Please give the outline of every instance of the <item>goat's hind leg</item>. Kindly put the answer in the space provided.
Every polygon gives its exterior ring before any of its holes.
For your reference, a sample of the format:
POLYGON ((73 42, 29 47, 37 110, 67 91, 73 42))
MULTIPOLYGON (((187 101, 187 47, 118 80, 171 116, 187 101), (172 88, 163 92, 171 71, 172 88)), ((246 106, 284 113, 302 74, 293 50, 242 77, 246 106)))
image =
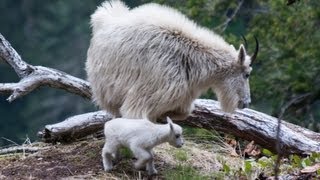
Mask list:
POLYGON ((116 149, 115 152, 113 147, 112 149, 112 146, 109 145, 111 144, 105 143, 104 148, 103 146, 102 152, 103 166, 105 171, 107 171, 107 172, 112 170, 113 166, 112 159, 112 155, 114 151, 115 153, 116 149))
POLYGON ((155 170, 154 159, 154 154, 153 150, 149 151, 151 152, 152 158, 147 162, 146 166, 146 170, 148 173, 148 175, 154 175, 158 173, 156 169, 155 170))
POLYGON ((135 168, 139 170, 145 170, 146 166, 146 163, 150 161, 151 158, 152 160, 152 154, 148 151, 142 148, 138 147, 133 147, 129 149, 133 150, 132 151, 134 155, 137 159, 137 160, 134 164, 135 168))

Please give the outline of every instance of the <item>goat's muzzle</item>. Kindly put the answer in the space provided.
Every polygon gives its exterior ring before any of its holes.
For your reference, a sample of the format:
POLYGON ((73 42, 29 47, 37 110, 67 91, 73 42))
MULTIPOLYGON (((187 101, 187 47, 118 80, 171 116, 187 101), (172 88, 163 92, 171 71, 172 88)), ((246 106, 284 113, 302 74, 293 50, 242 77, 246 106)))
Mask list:
POLYGON ((248 108, 250 103, 250 100, 246 101, 239 101, 238 106, 239 110, 240 109, 248 108))

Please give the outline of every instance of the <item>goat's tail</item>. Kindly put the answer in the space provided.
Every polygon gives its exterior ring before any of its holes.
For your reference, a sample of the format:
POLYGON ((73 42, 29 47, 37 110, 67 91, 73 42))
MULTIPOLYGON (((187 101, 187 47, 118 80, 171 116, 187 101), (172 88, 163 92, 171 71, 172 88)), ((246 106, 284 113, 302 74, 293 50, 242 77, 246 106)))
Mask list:
POLYGON ((114 0, 108 1, 103 2, 91 16, 91 25, 94 31, 101 28, 105 22, 107 22, 114 18, 119 17, 129 12, 129 9, 122 1, 118 0, 114 0))

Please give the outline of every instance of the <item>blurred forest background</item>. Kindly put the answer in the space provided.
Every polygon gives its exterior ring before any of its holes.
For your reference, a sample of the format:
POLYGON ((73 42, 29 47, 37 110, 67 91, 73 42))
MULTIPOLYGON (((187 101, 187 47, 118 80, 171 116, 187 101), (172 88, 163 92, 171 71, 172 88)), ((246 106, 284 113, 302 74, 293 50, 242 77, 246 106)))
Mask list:
MULTIPOLYGON (((320 8, 320 0, 301 0, 289 6, 285 5, 288 1, 282 0, 265 1, 261 0, 154 0, 153 2, 169 5, 176 8, 201 25, 213 30, 222 36, 237 48, 242 43, 241 34, 246 35, 249 45, 249 52, 253 52, 255 46, 253 36, 257 36, 260 43, 260 51, 250 80, 252 97, 252 103, 251 108, 277 117, 281 108, 286 107, 285 119, 296 124, 309 128, 315 131, 320 131, 320 8)), ((26 61, 31 64, 51 67, 85 79, 84 64, 91 34, 89 19, 91 15, 102 0, 58 0, 54 1, 32 0, 0 0, 0 31, 22 57, 26 61)), ((46 125, 61 121, 70 116, 96 110, 97 109, 92 103, 77 96, 64 91, 50 88, 43 88, 11 103, 6 102, 7 96, 0 96, 0 147, 8 143, 8 139, 18 143, 23 142, 28 136, 32 141, 36 140, 36 133, 46 125)), ((0 61, 0 83, 18 81, 18 77, 8 65, 0 61)), ((151 0, 126 0, 127 5, 133 8, 151 0)), ((203 98, 213 98, 213 93, 209 91, 203 98)))

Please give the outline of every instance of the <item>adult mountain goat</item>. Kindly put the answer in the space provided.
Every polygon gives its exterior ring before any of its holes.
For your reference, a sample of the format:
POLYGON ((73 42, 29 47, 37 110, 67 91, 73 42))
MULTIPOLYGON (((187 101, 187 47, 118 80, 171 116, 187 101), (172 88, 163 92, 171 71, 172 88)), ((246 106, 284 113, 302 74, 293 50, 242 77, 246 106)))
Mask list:
POLYGON ((157 118, 171 117, 176 120, 186 119, 193 107, 192 103, 203 92, 210 88, 215 92, 223 110, 227 112, 233 112, 236 107, 243 108, 247 107, 250 101, 249 75, 252 69, 250 65, 256 58, 258 51, 258 43, 256 39, 256 50, 252 57, 248 56, 243 45, 237 50, 231 45, 227 43, 218 35, 205 28, 200 27, 179 12, 171 8, 156 4, 146 4, 130 10, 123 2, 114 0, 109 2, 105 2, 91 15, 91 23, 93 32, 90 46, 88 50, 86 68, 88 79, 91 84, 94 100, 100 107, 112 113, 115 117, 136 118, 145 118, 155 122, 157 118))

